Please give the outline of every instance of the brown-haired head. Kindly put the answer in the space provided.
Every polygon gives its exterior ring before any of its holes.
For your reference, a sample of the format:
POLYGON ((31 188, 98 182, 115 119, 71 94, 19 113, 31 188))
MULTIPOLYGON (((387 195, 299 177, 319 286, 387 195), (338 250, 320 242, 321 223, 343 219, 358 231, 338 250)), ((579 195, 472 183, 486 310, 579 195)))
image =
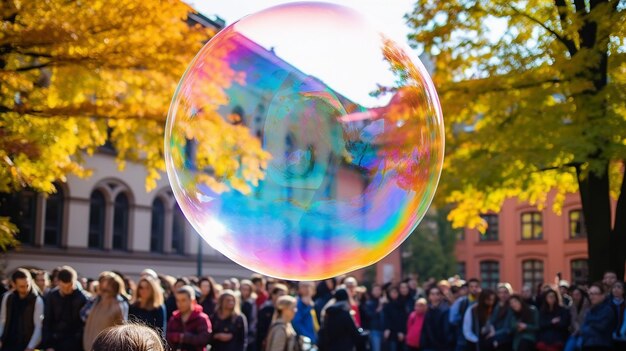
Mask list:
POLYGON ((161 337, 151 328, 137 324, 125 324, 108 328, 102 331, 96 338, 93 344, 91 351, 108 351, 113 350, 136 351, 165 351, 161 337))

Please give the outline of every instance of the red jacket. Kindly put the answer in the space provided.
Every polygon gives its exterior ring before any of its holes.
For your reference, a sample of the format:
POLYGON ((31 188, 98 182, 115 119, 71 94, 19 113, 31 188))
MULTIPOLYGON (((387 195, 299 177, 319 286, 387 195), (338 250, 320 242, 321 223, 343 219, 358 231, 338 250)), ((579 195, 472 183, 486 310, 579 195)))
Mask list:
POLYGON ((186 323, 183 323, 180 312, 178 310, 174 312, 167 325, 167 330, 166 337, 170 347, 175 351, 179 350, 184 351, 206 351, 206 346, 210 341, 212 329, 211 323, 208 316, 204 313, 201 305, 195 304, 191 313, 186 323))

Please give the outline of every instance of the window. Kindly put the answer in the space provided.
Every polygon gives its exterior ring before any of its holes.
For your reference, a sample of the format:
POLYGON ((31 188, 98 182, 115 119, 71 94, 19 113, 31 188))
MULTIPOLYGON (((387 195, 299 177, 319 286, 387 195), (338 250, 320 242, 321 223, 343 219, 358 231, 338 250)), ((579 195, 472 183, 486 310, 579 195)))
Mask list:
POLYGON ((583 214, 581 210, 573 210, 569 212, 569 231, 570 235, 569 236, 571 239, 586 238, 587 236, 586 228, 583 214))
POLYGON ((127 250, 129 219, 129 211, 130 213, 128 197, 123 193, 121 193, 116 196, 114 203, 113 233, 113 238, 112 249, 117 250, 127 250))
POLYGON ((60 186, 56 186, 56 192, 47 196, 46 203, 44 231, 44 245, 49 246, 61 246, 62 231, 64 215, 64 194, 62 189, 60 186))
POLYGON ((587 259, 576 259, 571 261, 571 276, 572 284, 579 285, 587 284, 589 280, 588 277, 589 274, 588 261, 587 259))
POLYGON ((486 231, 484 234, 480 234, 480 241, 497 241, 498 239, 499 230, 498 215, 496 214, 485 215, 481 216, 488 226, 486 231))
POLYGON ((499 269, 499 262, 495 261, 481 261, 480 264, 481 283, 483 288, 490 288, 495 289, 497 285, 500 280, 499 269))
POLYGON ((177 204, 174 209, 173 216, 172 236, 172 240, 171 244, 172 252, 180 254, 184 254, 184 236, 186 220, 179 206, 177 204))
POLYGON ((522 240, 538 240, 543 238, 542 225, 542 214, 539 212, 528 212, 521 215, 522 240))
POLYGON ((165 223, 165 206, 162 199, 157 198, 153 201, 152 210, 151 230, 150 245, 150 249, 152 252, 163 253, 163 247, 165 223))
POLYGON ((34 240, 36 224, 36 204, 37 194, 34 192, 29 190, 25 190, 17 193, 8 193, 0 194, 0 216, 5 216, 10 218, 12 223, 18 227, 19 231, 16 236, 16 239, 23 244, 34 244, 34 240))
POLYGON ((526 260, 522 262, 522 269, 523 285, 528 285, 532 286, 533 290, 537 288, 539 284, 544 284, 544 272, 543 262, 539 260, 526 260))
POLYGON ((466 263, 464 262, 457 262, 457 273, 461 279, 465 279, 466 273, 466 263))
POLYGON ((96 190, 92 192, 90 199, 89 231, 88 236, 88 247, 91 248, 103 249, 104 247, 105 215, 105 207, 106 205, 104 196, 100 190, 96 190))

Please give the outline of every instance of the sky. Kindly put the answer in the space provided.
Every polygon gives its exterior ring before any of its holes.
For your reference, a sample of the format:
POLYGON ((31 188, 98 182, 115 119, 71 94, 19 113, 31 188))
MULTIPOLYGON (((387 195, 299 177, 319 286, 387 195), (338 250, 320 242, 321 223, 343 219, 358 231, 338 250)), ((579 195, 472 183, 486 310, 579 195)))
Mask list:
MULTIPOLYGON (((405 22, 404 15, 412 10, 414 0, 327 0, 323 2, 346 6, 360 13, 373 26, 366 28, 355 22, 349 26, 346 18, 332 20, 319 11, 320 19, 312 20, 313 16, 275 16, 264 21, 249 23, 245 20, 238 23, 239 31, 267 49, 275 49, 277 55, 305 73, 321 80, 335 91, 365 107, 378 107, 386 105, 390 99, 390 95, 373 97, 369 94, 379 86, 393 86, 395 78, 387 63, 383 62, 378 29, 388 37, 401 44, 418 60, 418 53, 408 47, 407 35, 410 31, 405 22), (373 29, 372 33, 364 33, 363 29, 373 29), (283 28, 295 28, 287 32, 283 28)), ((189 0, 190 5, 203 14, 210 18, 216 15, 225 20, 228 26, 245 16, 282 4, 300 2, 292 0, 213 0, 209 1, 189 0)), ((307 10, 302 13, 315 14, 307 10)))
MULTIPOLYGON (((407 43, 406 37, 409 32, 409 28, 405 23, 403 16, 412 10, 415 0, 326 0, 323 2, 333 3, 353 8, 381 25, 385 28, 385 33, 397 41, 402 40, 403 43, 407 43)), ((300 2, 293 0, 188 0, 186 1, 203 14, 208 16, 217 15, 226 21, 227 25, 231 24, 242 17, 279 4, 300 2)))

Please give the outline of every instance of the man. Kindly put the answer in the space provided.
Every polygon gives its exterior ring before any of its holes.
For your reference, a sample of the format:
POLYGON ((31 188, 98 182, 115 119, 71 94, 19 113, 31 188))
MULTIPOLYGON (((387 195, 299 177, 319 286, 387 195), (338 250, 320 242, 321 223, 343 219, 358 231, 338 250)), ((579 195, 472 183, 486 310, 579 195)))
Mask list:
POLYGON ((571 296, 569 294, 569 290, 570 286, 568 281, 566 280, 560 280, 559 283, 559 291, 561 295, 562 299, 563 305, 568 308, 571 306, 572 302, 571 296))
POLYGON ((257 322, 257 350, 264 350, 265 339, 266 339, 275 309, 275 305, 279 297, 287 295, 289 289, 283 284, 275 284, 272 289, 270 293, 270 299, 265 302, 261 308, 258 313, 257 322))
POLYGON ((317 341, 317 333, 319 329, 318 319, 315 312, 313 298, 312 300, 314 286, 312 282, 300 282, 298 285, 297 311, 291 323, 294 329, 298 335, 304 336, 309 338, 314 345, 317 341))
POLYGON ((166 335, 167 341, 174 351, 205 351, 210 339, 212 328, 209 318, 203 311, 202 306, 196 303, 196 296, 195 291, 190 285, 185 285, 176 291, 175 296, 177 309, 169 320, 166 335))
POLYGON ((77 274, 75 270, 68 266, 63 266, 57 273, 57 287, 50 291, 45 300, 45 317, 43 323, 43 338, 40 348, 49 351, 81 351, 84 325, 80 315, 80 311, 89 299, 83 290, 78 288, 77 274))
POLYGON ((35 284, 38 288, 41 295, 45 297, 50 290, 50 280, 49 276, 47 272, 43 270, 34 270, 33 273, 34 282, 35 284))
POLYGON ((42 322, 44 315, 44 303, 42 298, 35 287, 30 274, 26 269, 19 268, 12 274, 11 279, 14 289, 3 296, 1 305, 0 316, 0 335, 1 345, 0 350, 5 351, 34 351, 40 342, 42 334, 42 322))
POLYGON ((455 301, 450 309, 449 316, 449 321, 451 328, 453 328, 454 335, 456 335, 456 345, 455 350, 460 351, 464 351, 466 348, 466 341, 463 335, 463 328, 462 324, 466 310, 472 305, 477 302, 478 297, 481 291, 480 282, 477 278, 468 279, 468 295, 462 297, 455 301))
POLYGON ((251 278, 251 280, 255 287, 255 291, 257 295, 256 302, 257 309, 260 309, 263 304, 267 301, 269 297, 269 293, 266 289, 266 282, 263 276, 258 274, 254 274, 251 278))

